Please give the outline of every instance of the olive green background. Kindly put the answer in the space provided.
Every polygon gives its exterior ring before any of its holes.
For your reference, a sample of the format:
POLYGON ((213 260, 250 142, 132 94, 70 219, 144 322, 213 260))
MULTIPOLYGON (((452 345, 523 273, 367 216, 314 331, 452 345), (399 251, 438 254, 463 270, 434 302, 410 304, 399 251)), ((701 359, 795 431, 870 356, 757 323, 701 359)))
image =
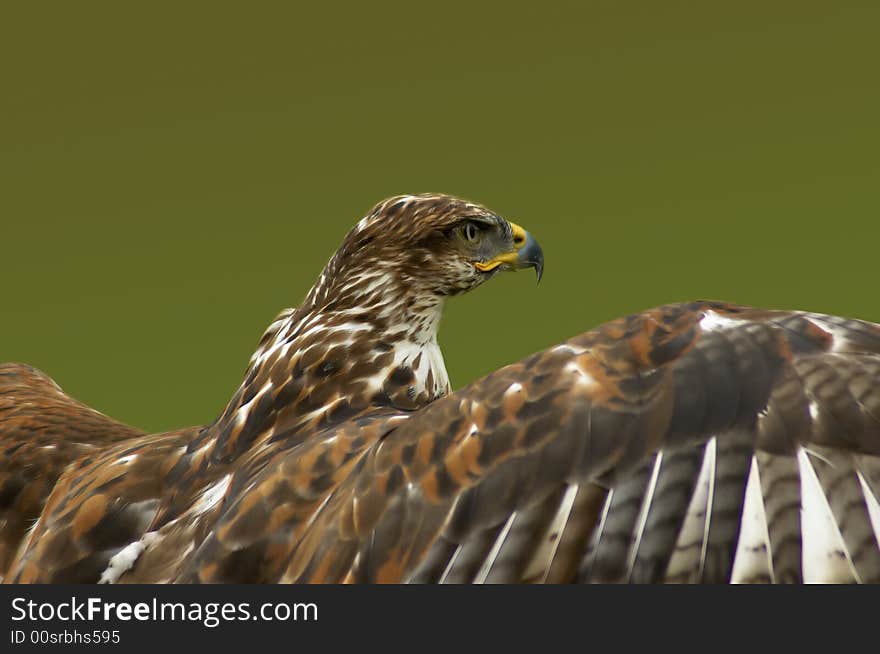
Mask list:
POLYGON ((279 309, 298 303, 347 230, 380 198, 403 192, 442 191, 477 200, 531 230, 544 247, 548 266, 539 288, 530 274, 507 275, 449 304, 440 337, 455 386, 618 315, 672 301, 709 298, 780 308, 803 308, 880 320, 876 255, 880 233, 880 2, 639 2, 563 3, 285 3, 18 3, 0 9, 0 273, 3 285, 0 360, 24 360, 45 370, 73 395, 122 420, 154 431, 209 421, 230 396, 262 331, 279 309))

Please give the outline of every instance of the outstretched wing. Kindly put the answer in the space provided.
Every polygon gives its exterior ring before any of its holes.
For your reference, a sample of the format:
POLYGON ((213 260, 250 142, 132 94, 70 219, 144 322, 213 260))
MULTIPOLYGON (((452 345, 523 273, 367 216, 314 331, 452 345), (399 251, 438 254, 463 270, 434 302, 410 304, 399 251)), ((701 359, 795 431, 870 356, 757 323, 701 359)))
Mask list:
POLYGON ((154 562, 151 581, 168 581, 167 573, 187 551, 194 539, 198 542, 205 535, 199 531, 222 498, 222 491, 206 497, 204 491, 213 478, 199 473, 198 465, 203 459, 203 453, 193 451, 189 447, 202 428, 193 428, 130 439, 105 448, 91 456, 81 458, 67 467, 56 483, 37 522, 10 566, 9 579, 16 583, 82 583, 115 582, 130 569, 149 544, 158 539, 155 524, 163 524, 181 515, 184 528, 173 555, 154 562))
POLYGON ((252 466, 239 461, 234 465, 209 462, 209 448, 199 446, 200 427, 128 440, 69 466, 57 483, 36 526, 10 568, 10 580, 23 583, 160 583, 172 581, 205 581, 276 582, 287 559, 284 555, 297 541, 297 536, 332 490, 343 480, 366 449, 406 417, 385 410, 315 435, 297 448, 298 457, 287 457, 282 454, 252 466), (231 511, 224 511, 236 496, 245 498, 231 511), (199 562, 208 558, 211 563, 200 570, 199 562), (222 514, 227 520, 214 525, 222 514))
POLYGON ((665 307, 621 319, 500 370, 418 412, 372 447, 321 508, 299 539, 282 577, 282 581, 567 582, 880 581, 880 325, 815 314, 760 310, 701 302, 665 307))
POLYGON ((2 579, 26 532, 38 518, 49 494, 65 467, 73 461, 110 443, 142 435, 141 431, 118 422, 69 397, 45 374, 25 364, 7 363, 0 365, 0 579, 2 579))

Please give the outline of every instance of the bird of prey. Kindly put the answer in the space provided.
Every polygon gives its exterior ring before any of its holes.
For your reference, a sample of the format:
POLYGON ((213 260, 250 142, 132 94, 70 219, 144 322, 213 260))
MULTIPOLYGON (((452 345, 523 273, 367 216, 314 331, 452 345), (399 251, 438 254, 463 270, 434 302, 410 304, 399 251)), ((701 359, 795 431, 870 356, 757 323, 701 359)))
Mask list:
POLYGON ((205 426, 148 436, 68 399, 47 377, 22 365, 0 368, 0 562, 8 582, 383 582, 880 582, 880 325, 800 311, 763 310, 707 301, 668 305, 609 322, 452 392, 436 336, 445 299, 471 290, 505 270, 543 267, 543 252, 528 231, 481 206, 442 194, 390 197, 376 206, 350 231, 299 307, 282 312, 264 334, 239 387, 217 419, 205 426))

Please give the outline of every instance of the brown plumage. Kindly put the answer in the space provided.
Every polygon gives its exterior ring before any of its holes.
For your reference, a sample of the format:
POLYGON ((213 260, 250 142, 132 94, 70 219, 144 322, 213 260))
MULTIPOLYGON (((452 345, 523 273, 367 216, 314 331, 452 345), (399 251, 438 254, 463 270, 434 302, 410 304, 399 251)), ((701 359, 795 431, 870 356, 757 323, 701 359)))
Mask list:
POLYGON ((23 364, 0 364, 0 577, 8 567, 25 533, 37 520, 48 496, 65 467, 78 458, 95 453, 115 442, 142 436, 144 432, 115 421, 67 396, 52 380, 38 370, 23 364))
MULTIPOLYGON (((90 454, 68 453, 68 465, 8 571, 9 580, 52 582, 268 582, 880 581, 880 326, 804 312, 766 311, 712 302, 670 305, 614 321, 451 392, 435 334, 444 298, 470 290, 504 268, 543 267, 542 253, 528 233, 479 206, 445 196, 405 196, 384 201, 351 231, 299 308, 283 312, 265 333, 240 386, 219 418, 207 427, 151 436, 130 434, 94 443, 90 454)), ((0 416, 0 446, 7 449, 13 422, 0 416)), ((14 450, 5 465, 14 472, 28 463, 14 450)), ((71 442, 62 409, 62 427, 50 439, 71 442)), ((34 383, 31 392, 38 397, 49 389, 34 383)))

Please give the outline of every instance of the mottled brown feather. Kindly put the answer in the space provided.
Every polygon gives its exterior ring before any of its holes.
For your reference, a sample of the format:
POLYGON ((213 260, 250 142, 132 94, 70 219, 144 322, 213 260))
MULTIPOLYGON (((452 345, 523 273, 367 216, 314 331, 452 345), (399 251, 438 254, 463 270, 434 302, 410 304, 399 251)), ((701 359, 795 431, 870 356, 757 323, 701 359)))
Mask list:
POLYGON ((24 364, 0 363, 0 578, 2 578, 29 528, 36 522, 54 485, 67 465, 79 458, 99 451, 110 444, 143 435, 142 431, 118 422, 75 400, 66 394, 44 373, 24 364))

